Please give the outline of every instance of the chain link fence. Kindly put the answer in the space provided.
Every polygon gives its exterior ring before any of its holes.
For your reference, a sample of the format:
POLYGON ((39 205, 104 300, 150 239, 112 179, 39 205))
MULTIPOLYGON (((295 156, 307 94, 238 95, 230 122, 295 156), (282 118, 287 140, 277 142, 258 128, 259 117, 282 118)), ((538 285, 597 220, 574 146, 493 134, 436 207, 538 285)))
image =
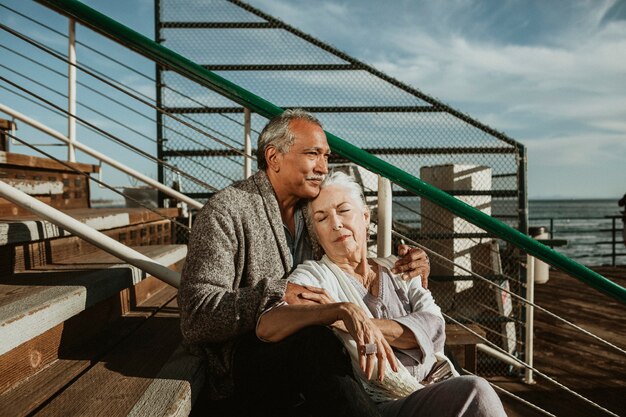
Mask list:
MULTIPOLYGON (((466 202, 526 233, 525 159, 523 146, 499 132, 396 80, 312 37, 240 1, 210 0, 199 2, 188 0, 156 0, 156 35, 160 43, 256 94, 284 108, 301 107, 315 113, 328 131, 466 202)), ((432 256, 431 290, 445 312, 461 322, 476 323, 483 328, 489 340, 509 352, 523 357, 524 307, 505 291, 524 296, 525 285, 520 253, 487 233, 444 209, 394 186, 393 226, 398 234, 394 241, 416 242, 444 257, 432 256)), ((217 189, 223 188, 244 177, 244 109, 218 94, 164 68, 157 69, 159 119, 158 128, 159 157, 217 189)), ((200 199, 207 199, 213 191, 191 181, 178 178, 173 171, 161 168, 158 176, 167 185, 177 182, 183 192, 200 199)), ((507 366, 486 355, 480 355, 479 370, 484 376, 510 372, 507 366)), ((366 191, 375 206, 376 184, 371 174, 358 170, 366 191)), ((251 118, 253 144, 267 120, 254 113, 251 118)), ((330 165, 345 165, 349 162, 333 156, 330 165)))

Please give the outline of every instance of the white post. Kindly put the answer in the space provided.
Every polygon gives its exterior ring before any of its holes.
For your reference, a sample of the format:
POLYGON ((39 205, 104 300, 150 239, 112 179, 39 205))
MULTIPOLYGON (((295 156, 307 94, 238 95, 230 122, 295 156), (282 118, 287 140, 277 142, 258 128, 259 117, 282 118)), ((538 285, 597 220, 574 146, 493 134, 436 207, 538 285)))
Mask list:
POLYGON ((4 182, 0 180, 0 195, 13 203, 30 211, 44 219, 62 228, 134 266, 167 283, 177 288, 180 283, 180 273, 176 272, 140 253, 97 231, 86 225, 32 197, 10 186, 4 182))
POLYGON ((385 257, 390 256, 392 251, 391 244, 392 216, 392 195, 391 182, 387 179, 381 176, 378 176, 378 213, 377 236, 377 257, 385 257))
POLYGON ((251 155, 252 148, 251 141, 251 112, 248 108, 244 108, 244 152, 246 156, 244 159, 244 178, 248 178, 252 175, 252 171, 251 162, 252 162, 251 155))
POLYGON ((70 17, 69 22, 68 58, 68 137, 70 141, 68 145, 68 161, 72 162, 76 162, 74 144, 76 140, 76 121, 75 117, 76 111, 76 59, 75 36, 75 20, 70 17))
MULTIPOLYGON (((526 306, 525 342, 525 362, 530 366, 525 371, 524 383, 529 384, 534 384, 533 373, 532 366, 533 368, 534 341, 533 337, 534 327, 534 307, 528 303, 526 306)), ((535 260, 535 258, 531 256, 527 256, 527 268, 526 291, 526 300, 530 303, 534 303, 535 260)))

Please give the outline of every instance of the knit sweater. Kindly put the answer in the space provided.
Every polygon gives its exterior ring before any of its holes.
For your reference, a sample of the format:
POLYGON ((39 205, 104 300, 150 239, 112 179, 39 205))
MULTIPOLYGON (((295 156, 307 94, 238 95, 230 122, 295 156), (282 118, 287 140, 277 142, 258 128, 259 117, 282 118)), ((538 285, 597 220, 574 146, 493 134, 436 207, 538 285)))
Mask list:
POLYGON ((234 184, 215 194, 206 204, 196 218, 189 242, 187 259, 183 268, 178 297, 181 315, 181 328, 185 345, 193 352, 202 354, 206 357, 211 397, 216 399, 230 396, 233 392, 232 361, 236 340, 246 332, 254 331, 258 317, 268 307, 283 297, 287 283, 285 279, 293 266, 275 193, 265 172, 260 171, 251 177, 234 184))

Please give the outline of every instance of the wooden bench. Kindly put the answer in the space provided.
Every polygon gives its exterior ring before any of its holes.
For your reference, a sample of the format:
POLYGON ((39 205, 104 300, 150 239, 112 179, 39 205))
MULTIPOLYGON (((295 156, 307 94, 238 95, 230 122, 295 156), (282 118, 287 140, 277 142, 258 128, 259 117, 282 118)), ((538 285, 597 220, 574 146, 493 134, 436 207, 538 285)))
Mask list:
POLYGON ((477 370, 477 344, 484 341, 480 338, 485 336, 485 331, 476 324, 472 324, 464 325, 482 337, 475 335, 460 325, 454 324, 446 324, 446 344, 462 368, 470 372, 475 374, 477 370))
MULTIPOLYGON (((205 375, 200 358, 187 354, 180 345, 181 338, 175 288, 166 287, 133 308, 123 316, 106 323, 102 318, 102 307, 95 311, 87 310, 80 316, 65 322, 58 332, 63 337, 50 343, 51 335, 33 339, 15 351, 39 352, 46 357, 46 345, 53 345, 59 353, 57 358, 26 380, 0 395, 0 415, 23 416, 55 416, 64 415, 81 416, 104 415, 113 417, 134 416, 188 416, 203 384, 205 375), (89 318, 95 315, 101 319, 92 325, 96 330, 89 328, 89 318)), ((5 375, 16 374, 21 368, 13 353, 0 359, 0 368, 5 375)))

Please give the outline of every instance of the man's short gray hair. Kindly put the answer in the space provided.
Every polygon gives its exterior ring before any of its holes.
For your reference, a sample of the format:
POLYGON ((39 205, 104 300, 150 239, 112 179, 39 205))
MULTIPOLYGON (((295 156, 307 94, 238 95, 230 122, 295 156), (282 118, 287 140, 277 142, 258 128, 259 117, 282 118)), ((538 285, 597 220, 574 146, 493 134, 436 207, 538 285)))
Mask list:
POLYGON ((270 146, 274 146, 277 150, 283 154, 289 152, 290 148, 295 140, 295 135, 289 130, 289 125, 292 120, 304 120, 315 124, 323 129, 321 122, 314 116, 310 113, 302 109, 288 109, 278 116, 275 117, 269 121, 262 131, 259 137, 257 147, 257 165, 259 170, 263 170, 267 168, 267 162, 265 159, 265 151, 270 146))

